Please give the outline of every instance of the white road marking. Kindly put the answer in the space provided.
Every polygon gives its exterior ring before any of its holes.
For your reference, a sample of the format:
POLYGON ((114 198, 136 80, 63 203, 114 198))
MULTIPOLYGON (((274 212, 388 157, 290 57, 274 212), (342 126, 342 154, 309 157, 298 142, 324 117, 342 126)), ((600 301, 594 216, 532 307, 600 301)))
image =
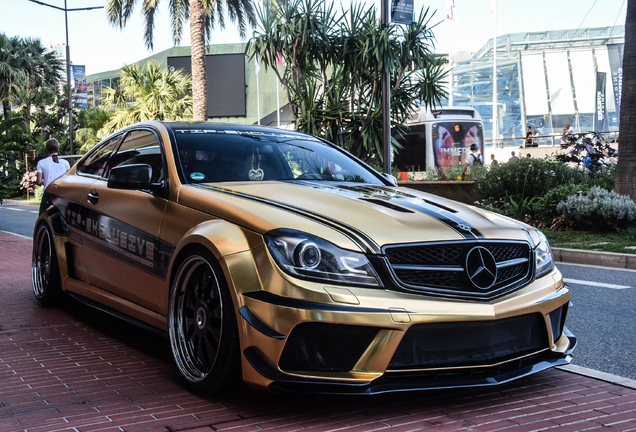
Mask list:
POLYGON ((0 232, 16 236, 22 238, 30 240, 32 240, 32 237, 30 237, 22 235, 7 231, 1 230, 0 231, 0 232))
POLYGON ((39 211, 30 211, 30 213, 39 214, 39 211))
POLYGON ((579 280, 575 279, 563 278, 566 283, 585 285, 596 287, 615 289, 625 289, 632 288, 631 286, 627 286, 611 284, 602 283, 593 281, 579 280))
POLYGON ((15 208, 9 207, 4 208, 7 210, 8 210, 18 211, 23 212, 27 210, 15 208))

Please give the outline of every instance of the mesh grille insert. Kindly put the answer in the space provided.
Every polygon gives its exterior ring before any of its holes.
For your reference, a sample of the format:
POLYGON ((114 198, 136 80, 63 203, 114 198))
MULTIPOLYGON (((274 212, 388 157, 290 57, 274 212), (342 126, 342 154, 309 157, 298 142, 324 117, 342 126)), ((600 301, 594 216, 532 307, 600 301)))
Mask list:
POLYGON ((393 370, 408 369, 419 369, 443 367, 488 365, 536 352, 548 347, 546 327, 543 317, 539 314, 532 314, 492 321, 483 321, 419 324, 411 327, 404 336, 388 367, 393 370))
POLYGON ((399 285, 408 290, 447 295, 455 297, 488 300, 505 294, 522 287, 531 280, 533 265, 533 254, 528 243, 520 242, 478 240, 446 243, 386 246, 384 251, 399 285), (470 251, 477 246, 487 249, 497 264, 497 276, 494 283, 487 289, 477 288, 470 280, 465 270, 467 257, 470 251))
POLYGON ((279 361, 279 365, 282 370, 289 371, 345 372, 351 370, 378 333, 379 328, 338 324, 316 323, 301 323, 292 330, 279 361))

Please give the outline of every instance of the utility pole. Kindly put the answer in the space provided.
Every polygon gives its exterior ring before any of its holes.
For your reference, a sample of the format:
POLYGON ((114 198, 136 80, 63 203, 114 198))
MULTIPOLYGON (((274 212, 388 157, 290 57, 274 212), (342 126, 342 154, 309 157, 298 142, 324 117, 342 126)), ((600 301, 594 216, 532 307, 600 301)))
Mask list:
MULTIPOLYGON (((391 142, 390 105, 390 73, 388 61, 388 53, 385 53, 383 61, 382 77, 381 81, 382 85, 382 101, 383 123, 383 172, 391 175, 391 142)), ((387 29, 389 26, 389 19, 388 0, 381 0, 381 25, 382 29, 387 29)))
POLYGON ((100 6, 81 8, 67 8, 67 0, 64 0, 64 8, 56 6, 37 0, 28 0, 37 4, 53 8, 59 10, 64 11, 65 15, 66 46, 66 61, 67 83, 68 110, 69 120, 69 134, 70 154, 74 154, 73 135, 73 120, 72 115, 73 105, 71 85, 71 76, 70 65, 71 67, 70 52, 68 30, 68 17, 67 13, 70 11, 77 11, 97 9, 102 9, 104 6, 100 6))

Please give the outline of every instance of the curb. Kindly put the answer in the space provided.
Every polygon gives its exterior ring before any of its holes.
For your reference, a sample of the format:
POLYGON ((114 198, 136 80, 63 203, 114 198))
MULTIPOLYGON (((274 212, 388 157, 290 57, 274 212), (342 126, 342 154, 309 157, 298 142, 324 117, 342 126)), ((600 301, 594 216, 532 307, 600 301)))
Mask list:
POLYGON ((35 202, 29 202, 21 200, 5 199, 3 201, 3 205, 17 205, 32 206, 39 207, 41 203, 35 202))
POLYGON ((571 364, 567 365, 554 367, 561 370, 599 380, 613 384, 636 390, 636 380, 615 375, 571 364))
POLYGON ((627 269, 636 269, 636 255, 607 252, 602 252, 572 249, 552 248, 555 261, 574 264, 580 264, 627 269))

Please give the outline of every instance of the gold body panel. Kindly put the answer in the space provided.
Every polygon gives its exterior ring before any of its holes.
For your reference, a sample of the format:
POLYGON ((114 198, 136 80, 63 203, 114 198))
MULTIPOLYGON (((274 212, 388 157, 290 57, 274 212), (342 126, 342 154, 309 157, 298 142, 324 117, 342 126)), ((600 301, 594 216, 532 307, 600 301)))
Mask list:
MULTIPOLYGON (((148 192, 108 189, 105 180, 75 173, 75 167, 48 187, 51 201, 42 206, 40 220, 49 225, 54 233, 63 289, 78 294, 166 332, 170 285, 180 259, 194 246, 204 246, 217 258, 229 287, 237 319, 241 351, 254 353, 268 368, 291 379, 309 379, 314 382, 369 383, 385 374, 394 353, 408 329, 415 325, 431 323, 489 321, 529 314, 539 314, 545 319, 549 352, 564 356, 572 348, 566 334, 553 341, 549 313, 569 303, 570 293, 557 269, 508 294, 489 301, 466 300, 413 292, 313 282, 292 277, 278 267, 264 242, 263 234, 273 229, 284 228, 310 233, 347 250, 368 253, 361 245, 316 217, 307 217, 284 208, 290 206, 329 216, 366 234, 367 241, 381 247, 387 245, 463 240, 461 233, 431 216, 414 212, 400 213, 364 202, 341 191, 277 182, 240 182, 195 186, 182 184, 174 164, 169 132, 161 123, 150 122, 163 143, 167 165, 168 190, 164 198, 148 192), (346 372, 320 372, 282 371, 278 365, 289 336, 297 325, 309 322, 343 324, 373 327, 380 329, 353 368, 346 372), (103 227, 89 230, 73 214, 74 205, 103 215, 103 227), (256 319, 281 337, 275 338, 264 333, 241 314, 246 307, 256 319), (64 208, 65 232, 52 219, 53 207, 64 208), (135 245, 122 246, 121 234, 128 229, 128 237, 139 231, 135 245), (264 300, 254 293, 265 293, 287 301, 280 304, 264 300), (274 206, 247 199, 243 195, 261 197, 281 204, 274 206), (115 225, 114 221, 122 221, 133 228, 118 228, 119 241, 114 242, 115 225), (162 252, 162 268, 152 267, 148 260, 162 252), (92 192, 99 195, 98 203, 91 203, 87 195, 92 192), (288 306, 296 301, 301 307, 288 306)), ((452 210, 471 226, 477 227, 486 240, 514 240, 536 245, 539 239, 534 229, 516 221, 437 197, 409 190, 409 194, 452 210)), ((253 389, 268 390, 275 379, 264 375, 247 356, 242 355, 243 380, 253 389)), ((400 188, 383 187, 385 194, 400 193, 400 188)))

